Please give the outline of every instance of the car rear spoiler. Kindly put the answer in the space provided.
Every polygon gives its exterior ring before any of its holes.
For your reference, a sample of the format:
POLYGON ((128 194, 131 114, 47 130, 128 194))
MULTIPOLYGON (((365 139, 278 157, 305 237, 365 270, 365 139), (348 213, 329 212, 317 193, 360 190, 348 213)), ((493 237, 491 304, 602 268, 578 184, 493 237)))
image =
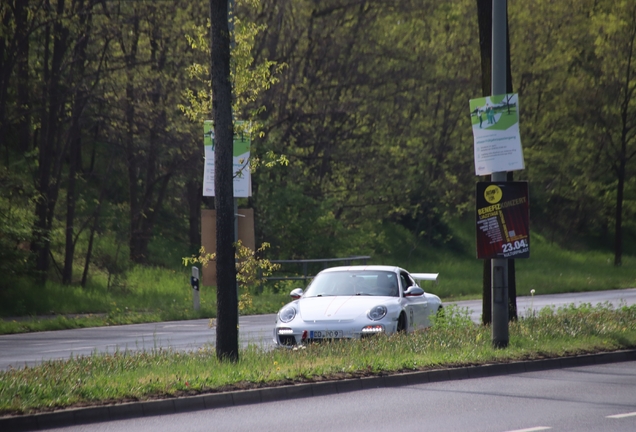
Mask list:
POLYGON ((436 283, 438 283, 438 279, 439 273, 411 273, 411 276, 416 280, 432 281, 436 283))

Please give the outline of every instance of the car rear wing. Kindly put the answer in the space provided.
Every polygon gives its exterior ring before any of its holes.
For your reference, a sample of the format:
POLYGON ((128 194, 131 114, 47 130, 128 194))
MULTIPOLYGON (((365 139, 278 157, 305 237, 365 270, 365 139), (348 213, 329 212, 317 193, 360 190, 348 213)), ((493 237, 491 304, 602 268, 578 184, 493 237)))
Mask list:
POLYGON ((437 284, 438 283, 438 279, 439 273, 411 273, 411 276, 416 280, 431 281, 436 283, 437 284))

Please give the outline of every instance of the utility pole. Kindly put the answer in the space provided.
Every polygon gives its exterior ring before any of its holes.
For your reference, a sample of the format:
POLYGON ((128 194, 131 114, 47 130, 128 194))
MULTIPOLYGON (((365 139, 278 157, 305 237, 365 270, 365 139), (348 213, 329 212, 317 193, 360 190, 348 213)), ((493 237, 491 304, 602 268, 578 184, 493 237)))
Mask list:
POLYGON ((215 142, 215 193, 217 252, 216 268, 217 272, 217 319, 216 348, 217 358, 234 362, 238 360, 238 301, 236 293, 236 270, 235 261, 234 228, 233 155, 232 85, 230 79, 230 33, 228 19, 228 0, 210 0, 211 32, 211 72, 215 142))
MULTIPOLYGON (((508 311, 508 259, 491 259, 492 313, 492 343, 495 348, 506 348, 509 342, 508 311)), ((493 95, 506 94, 506 80, 507 76, 506 61, 506 46, 507 42, 506 21, 507 0, 493 0, 492 7, 492 75, 491 90, 493 95)), ((491 181, 496 182, 507 182, 507 172, 492 172, 491 181)))
MULTIPOLYGON (((228 27, 230 34, 230 52, 235 49, 236 43, 234 29, 235 7, 235 0, 227 0, 228 8, 228 27)), ((239 239, 238 218, 239 216, 238 209, 238 198, 234 196, 234 239, 235 243, 238 243, 239 239)), ((236 287, 237 305, 240 297, 239 290, 238 279, 237 281, 236 287)), ((233 97, 232 101, 234 102, 234 93, 232 93, 233 97)), ((238 328, 238 321, 237 326, 238 328)))

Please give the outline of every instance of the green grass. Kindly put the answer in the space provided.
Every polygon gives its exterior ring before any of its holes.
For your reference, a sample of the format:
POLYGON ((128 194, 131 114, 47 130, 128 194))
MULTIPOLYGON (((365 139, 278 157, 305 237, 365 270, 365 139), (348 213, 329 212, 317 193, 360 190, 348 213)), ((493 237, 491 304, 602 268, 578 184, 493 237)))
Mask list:
MULTIPOLYGON (((530 291, 534 289, 537 295, 573 292, 578 292, 630 288, 636 287, 636 258, 632 256, 623 256, 623 266, 617 268, 613 264, 613 258, 610 254, 596 251, 578 252, 568 251, 546 243, 537 235, 533 235, 531 241, 532 258, 515 260, 517 291, 517 296, 530 295, 530 291)), ((448 256, 431 262, 422 270, 440 272, 439 286, 430 289, 447 300, 481 297, 483 262, 475 259, 458 260, 454 257, 448 256)))
POLYGON ((157 350, 150 352, 95 354, 62 361, 49 361, 35 367, 0 372, 0 414, 21 414, 77 406, 214 392, 274 385, 366 376, 383 373, 423 370, 445 367, 462 366, 609 351, 636 347, 636 306, 615 309, 608 305, 566 307, 556 310, 547 308, 529 315, 510 325, 510 346, 506 349, 492 349, 489 328, 472 324, 467 311, 454 307, 447 308, 445 316, 437 320, 432 328, 412 334, 310 345, 291 350, 281 349, 265 351, 252 345, 241 352, 238 363, 218 362, 213 348, 205 347, 193 353, 182 353, 169 350, 157 350))
MULTIPOLYGON (((84 289, 79 286, 66 286, 50 281, 43 287, 22 280, 0 294, 0 314, 6 318, 0 321, 0 334, 15 333, 88 327, 203 318, 211 318, 216 316, 216 287, 202 286, 200 290, 200 311, 193 311, 192 289, 190 285, 190 272, 186 269, 172 270, 163 268, 137 266, 128 270, 125 276, 109 289, 95 277, 89 287, 84 289)), ((252 306, 242 311, 243 314, 256 314, 276 311, 289 299, 288 292, 278 294, 268 290, 262 293, 254 294, 252 306)))

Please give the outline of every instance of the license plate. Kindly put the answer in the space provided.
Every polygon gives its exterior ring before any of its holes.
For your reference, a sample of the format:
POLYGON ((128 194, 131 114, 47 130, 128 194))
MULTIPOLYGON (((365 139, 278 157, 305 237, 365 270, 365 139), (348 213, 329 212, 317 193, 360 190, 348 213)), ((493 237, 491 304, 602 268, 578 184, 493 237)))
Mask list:
POLYGON ((313 339, 324 339, 337 338, 341 338, 344 336, 344 332, 341 330, 327 330, 323 331, 310 331, 310 338, 313 339))

